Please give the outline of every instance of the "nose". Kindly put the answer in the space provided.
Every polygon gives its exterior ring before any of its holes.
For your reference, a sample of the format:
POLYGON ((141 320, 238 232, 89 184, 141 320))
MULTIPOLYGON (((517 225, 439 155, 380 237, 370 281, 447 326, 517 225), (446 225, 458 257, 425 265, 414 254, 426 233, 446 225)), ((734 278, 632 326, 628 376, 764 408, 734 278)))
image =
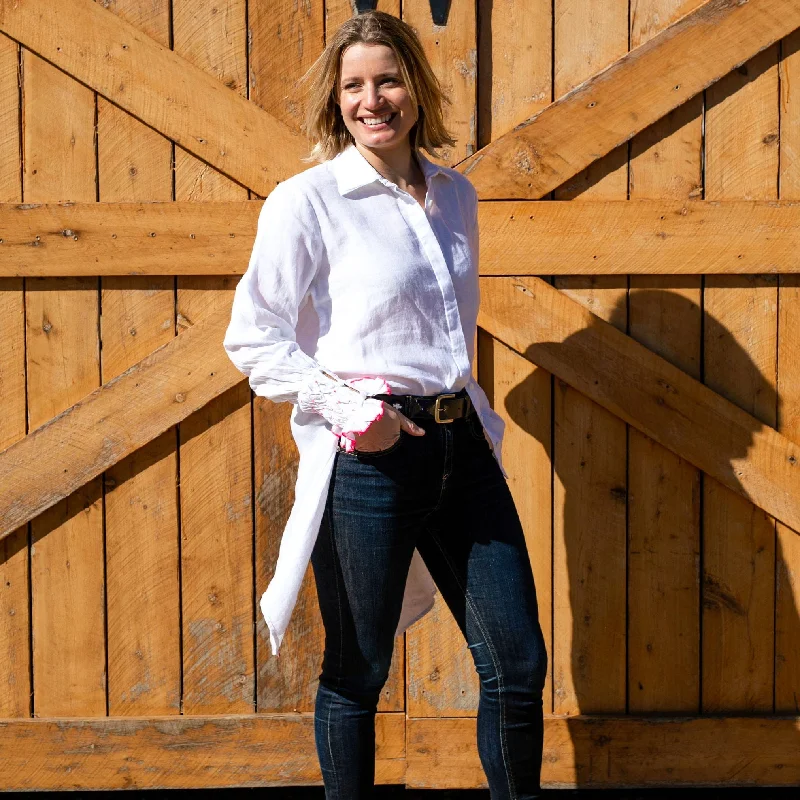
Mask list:
POLYGON ((363 101, 367 109, 372 110, 377 110, 384 104, 382 98, 379 88, 375 82, 370 81, 365 83, 364 90, 364 96, 363 101))

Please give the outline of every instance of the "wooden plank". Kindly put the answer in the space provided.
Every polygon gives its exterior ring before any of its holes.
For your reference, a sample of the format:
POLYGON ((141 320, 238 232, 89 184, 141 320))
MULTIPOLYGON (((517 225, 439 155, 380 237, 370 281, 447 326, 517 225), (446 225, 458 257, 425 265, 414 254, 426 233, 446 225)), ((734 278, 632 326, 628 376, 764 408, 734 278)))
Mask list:
POLYGON ((795 466, 800 458, 800 447, 780 434, 592 314, 541 280, 482 278, 482 305, 478 325, 536 364, 548 370, 625 421, 792 527, 800 523, 800 503, 795 466))
MULTIPOLYGON (((578 788, 587 789, 678 787, 795 786, 800 782, 800 718, 768 716, 735 718, 669 717, 592 717, 546 718, 542 772, 542 787, 556 789, 578 788)), ((487 787, 477 754, 475 720, 468 719, 408 719, 406 786, 430 789, 474 789, 487 787)))
POLYGON ((433 20, 430 0, 405 0, 402 5, 402 19, 414 28, 421 42, 427 57, 444 91, 452 102, 444 106, 444 124, 456 140, 456 145, 443 147, 438 162, 450 165, 472 155, 477 150, 477 58, 476 3, 456 3, 450 5, 446 25, 438 27, 433 20))
MULTIPOLYGON (((179 429, 180 459, 181 613, 183 646, 183 712, 192 714, 245 713, 255 711, 255 662, 254 641, 251 413, 249 384, 243 380, 181 422, 179 429)), ((228 0, 222 10, 216 0, 172 0, 173 49, 195 67, 216 78, 244 99, 247 92, 246 0, 228 0)), ((249 197, 246 190, 178 146, 175 157, 175 200, 184 202, 245 201, 249 197)), ((180 325, 196 323, 216 314, 229 313, 237 280, 231 277, 181 277, 176 280, 177 317, 180 325)))
MULTIPOLYGON (((354 15, 354 5, 353 0, 326 0, 325 5, 325 25, 327 38, 329 42, 334 31, 339 28, 341 24, 354 15)), ((376 9, 395 16, 400 17, 400 10, 401 4, 400 0, 377 0, 374 4, 376 9)))
MULTIPOLYGON (((710 0, 592 77, 568 93, 546 109, 460 164, 458 169, 471 178, 483 199, 539 198, 572 178, 585 167, 625 142, 754 55, 800 26, 800 6, 793 0, 753 0, 743 3, 727 0, 710 0)), ((573 26, 586 24, 580 16, 569 23, 573 26)))
MULTIPOLYGON (((252 100, 290 125, 299 122, 295 82, 309 68, 324 46, 325 21, 323 3, 315 1, 301 4, 282 2, 269 5, 251 3, 249 7, 250 47, 250 95, 252 100)), ((253 400, 254 437, 256 602, 260 599, 272 577, 284 528, 293 503, 298 457, 289 422, 291 407, 287 404, 277 404, 256 395, 253 400)), ((312 570, 309 564, 279 658, 272 658, 268 629, 259 608, 256 613, 256 706, 260 713, 313 711, 324 644, 324 635, 312 570)), ((403 710, 401 689, 399 707, 390 710, 403 710)))
MULTIPOLYGON (((8 790, 179 789, 202 789, 248 787, 273 787, 303 784, 321 784, 321 775, 314 745, 312 713, 276 715, 162 716, 133 718, 0 720, 0 781, 8 790)), ((405 715, 380 713, 376 717, 376 784, 403 784, 405 768, 405 715)))
MULTIPOLYGON (((32 632, 33 712, 37 716, 68 715, 103 716, 106 712, 106 657, 102 506, 101 481, 94 477, 31 523, 30 563, 32 632)), ((26 282, 26 347, 29 430, 37 427, 96 388, 99 384, 98 295, 96 279, 80 278, 33 279, 26 282)), ((23 114, 24 148, 23 200, 30 201, 96 200, 94 132, 95 100, 92 92, 73 81, 30 52, 23 50, 24 99, 23 114)), ((30 465, 41 464, 41 452, 30 465)), ((19 490, 18 483, 6 491, 19 490)))
MULTIPOLYGON (((481 232, 480 273, 484 275, 672 275, 798 273, 800 266, 795 256, 800 244, 800 202, 714 201, 651 198, 632 201, 587 199, 579 205, 557 201, 482 201, 478 209, 481 232)), ((261 201, 205 201, 201 202, 114 202, 58 204, 0 203, 0 277, 220 275, 240 276, 245 271, 254 236, 261 201)), ((115 151, 127 163, 123 147, 115 151)))
MULTIPOLYGON (((704 481, 703 528, 702 710, 711 712, 772 710, 773 706, 774 674, 775 523, 767 514, 709 477, 704 481)), ((726 198, 776 200, 778 178, 778 48, 774 45, 729 75, 707 92, 705 181, 707 199, 726 198)), ((715 277, 706 278, 704 296, 704 381, 766 425, 776 426, 777 282, 776 276, 715 277)))
MULTIPOLYGON (((243 380, 242 374, 233 366, 223 348, 217 346, 222 339, 229 320, 229 309, 212 315, 149 355, 114 380, 93 391, 4 451, 0 460, 0 535, 5 536, 22 524, 55 505, 101 473, 243 380)), ((40 291, 31 293, 30 303, 36 300, 35 315, 28 313, 29 343, 45 333, 32 327, 32 319, 42 320, 41 307, 49 298, 40 291)), ((43 404, 50 395, 43 389, 35 389, 43 404)), ((36 415, 31 422, 36 425, 42 415, 36 415)), ((55 328, 53 316, 46 319, 55 328)))
MULTIPOLYGON (((777 527, 775 637, 775 710, 781 714, 800 707, 800 539, 795 532, 778 522, 777 527)), ((791 439, 800 438, 800 382, 797 377, 797 367, 800 357, 800 282, 792 276, 781 276, 779 280, 778 363, 778 429, 791 439)), ((780 127, 780 197, 785 198, 800 198, 800 163, 795 155, 800 149, 800 105, 791 89, 800 78, 800 30, 782 41, 782 59, 780 67, 781 106, 780 127)))
MULTIPOLYGON (((0 717, 28 716, 30 712, 30 652, 28 586, 28 526, 22 526, 0 543, 0 657, 4 666, 5 678, 0 685, 0 717)), ((0 380, 0 450, 26 436, 25 329, 23 280, 19 278, 0 278, 0 380)), ((19 46, 0 34, 0 202, 20 202, 22 194, 20 160, 20 133, 19 46)))
MULTIPOLYGON (((0 203, 0 228, 3 232, 0 248, 0 277, 111 276, 233 275, 240 276, 244 273, 255 235, 257 220, 262 201, 237 201, 170 202, 168 197, 162 197, 152 169, 146 169, 140 155, 135 164, 131 159, 133 143, 122 132, 135 123, 121 121, 132 119, 101 99, 99 121, 103 131, 116 146, 105 149, 104 161, 112 159, 116 170, 136 173, 126 187, 130 197, 148 195, 162 199, 151 202, 31 203, 0 203)), ((159 168, 171 169, 170 155, 155 155, 160 147, 169 147, 169 143, 138 122, 141 133, 135 141, 136 150, 167 160, 159 168)))
MULTIPOLYGON (((626 498, 626 425, 563 381, 556 380, 554 397, 553 580, 553 654, 554 714, 625 711, 625 594, 626 498), (592 667, 600 662, 605 666, 601 671, 592 667)), ((566 94, 593 72, 627 52, 628 2, 607 3, 602 0, 558 0, 554 6, 555 70, 555 96, 566 94)), ((578 206, 587 199, 625 199, 627 192, 627 148, 619 148, 574 177, 554 193, 556 201, 571 200, 578 206)), ((588 278, 557 278, 555 285, 575 301, 623 330, 626 326, 626 278, 595 276, 588 278)))
MULTIPOLYGON (((652 712, 692 713, 699 709, 700 677, 700 473, 696 468, 633 429, 629 430, 628 479, 628 710, 635 713, 652 712)), ((702 97, 693 98, 632 140, 628 195, 633 199, 662 198, 688 202, 702 186, 702 97)), ((629 306, 629 334, 694 378, 700 380, 701 332, 701 277, 635 276, 630 277, 629 306)), ((699 0, 641 0, 632 19, 631 46, 638 46, 683 14, 699 5, 699 0)))
MULTIPOLYGON (((175 430, 168 431, 110 468, 104 474, 108 637, 108 709, 111 716, 180 713, 181 692, 179 580, 177 506, 176 493, 164 489, 178 484, 175 430)), ((108 383, 176 335, 172 277, 135 278, 114 276, 101 278, 102 383, 108 383)), ((99 200, 121 202, 171 201, 172 191, 172 143, 102 98, 98 98, 97 120, 99 200)), ((119 0, 108 8, 163 45, 169 45, 169 8, 166 0, 119 0)))
POLYGON ((264 196, 279 182, 300 171, 299 158, 307 150, 304 137, 249 102, 219 80, 91 0, 64 0, 55 5, 48 0, 4 1, 0 4, 0 30, 98 93, 236 181, 264 196))
MULTIPOLYGON (((504 419, 503 461, 512 493, 524 530, 536 587, 540 621, 548 654, 553 652, 552 621, 552 376, 547 371, 532 365, 509 348, 483 331, 479 331, 478 358, 481 382, 494 408, 504 419)), ((504 0, 491 4, 478 4, 479 62, 479 147, 509 131, 516 122, 545 107, 552 99, 552 5, 550 0, 504 0)), ((552 658, 549 658, 543 697, 544 713, 551 713, 553 707, 552 658)), ((481 232, 480 270, 486 262, 485 239, 493 237, 492 223, 487 224, 479 206, 479 225, 481 232)), ((518 266, 524 270, 529 262, 518 266)))
MULTIPOLYGON (((450 5, 446 25, 440 26, 433 21, 431 4, 425 0, 403 0, 402 17, 416 32, 441 86, 453 103, 444 105, 444 124, 457 141, 455 145, 442 147, 437 163, 451 164, 473 153, 477 146, 477 24, 475 3, 455 3, 450 5)), ((406 634, 407 658, 407 713, 416 716, 437 716, 476 715, 479 701, 478 682, 471 650, 466 645, 464 637, 440 591, 436 595, 432 610, 406 634)))

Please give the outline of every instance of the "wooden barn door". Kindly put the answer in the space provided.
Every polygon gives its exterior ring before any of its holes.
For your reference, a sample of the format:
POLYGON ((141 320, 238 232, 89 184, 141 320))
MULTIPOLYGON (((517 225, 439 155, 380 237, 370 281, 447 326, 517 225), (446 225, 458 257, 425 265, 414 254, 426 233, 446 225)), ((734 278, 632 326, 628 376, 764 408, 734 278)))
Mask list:
MULTIPOLYGON (((792 0, 506 0, 442 3, 420 0, 269 2, 245 0, 0 0, 0 645, 5 670, 0 690, 0 786, 7 789, 197 788, 321 783, 313 739, 313 711, 324 638, 310 567, 279 657, 273 659, 257 601, 269 581, 292 500, 298 458, 289 430, 289 407, 254 397, 220 348, 234 289, 247 264, 261 201, 278 182, 299 171, 305 151, 295 82, 320 54, 332 32, 358 9, 374 7, 402 17, 416 29, 447 94, 446 122, 458 141, 441 159, 469 176, 481 195, 481 305, 475 374, 506 423, 504 462, 526 534, 548 650, 544 784, 550 786, 794 785, 800 783, 800 446, 798 233, 800 229, 800 106, 790 88, 800 79, 800 7, 792 0)), ((399 639, 377 718, 377 781, 429 788, 486 787, 476 748, 477 675, 463 639, 440 595, 434 610, 399 639)))

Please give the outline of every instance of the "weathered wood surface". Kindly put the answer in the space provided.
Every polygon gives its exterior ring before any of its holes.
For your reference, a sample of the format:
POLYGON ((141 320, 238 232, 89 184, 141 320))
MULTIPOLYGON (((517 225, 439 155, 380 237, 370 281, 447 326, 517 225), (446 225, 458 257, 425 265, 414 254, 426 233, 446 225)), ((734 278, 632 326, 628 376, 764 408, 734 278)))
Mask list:
POLYGON ((1 0, 0 5, 0 31, 164 135, 206 163, 265 197, 278 182, 301 170, 300 158, 308 153, 307 141, 298 132, 258 107, 219 80, 92 0, 61 0, 55 4, 46 0, 1 0))
POLYGON ((0 277, 111 276, 242 275, 247 267, 262 201, 207 200, 170 202, 164 187, 157 187, 157 173, 160 168, 170 171, 169 141, 124 131, 135 124, 143 131, 153 134, 148 128, 101 99, 99 113, 99 139, 120 142, 119 148, 104 148, 101 156, 102 202, 78 203, 2 203, 0 211, 0 277), (110 190, 120 173, 129 175, 132 168, 136 174, 136 181, 125 181, 126 201, 114 202, 110 190), (156 163, 146 164, 151 157, 156 163))
MULTIPOLYGON (((700 786, 795 786, 800 784, 800 718, 772 716, 730 718, 670 717, 580 717, 546 718, 541 782, 545 788, 683 787, 700 786)), ((487 786, 475 746, 476 720, 460 719, 427 720, 410 718, 407 724, 407 758, 406 785, 415 788, 478 788, 487 786)))
MULTIPOLYGON (((480 275, 672 275, 797 273, 800 269, 796 254, 800 246, 800 204, 792 201, 656 199, 654 188, 648 189, 651 198, 628 201, 588 199, 580 204, 560 201, 482 201, 479 206, 480 275)), ((0 277, 242 275, 248 264, 262 201, 213 200, 202 201, 41 204, 0 203, 0 277)), ((644 182, 644 164, 636 166, 636 186, 644 182)), ((126 118, 108 103, 106 109, 126 118)))
MULTIPOLYGON (((104 476, 108 688, 108 713, 113 716, 180 714, 181 707, 180 616, 178 494, 164 488, 178 485, 178 456, 174 429, 169 429, 106 470, 104 476)), ((100 279, 102 356, 101 379, 106 384, 176 336, 176 326, 172 276, 138 277, 104 276, 100 279)), ((98 195, 101 203, 172 200, 172 143, 101 97, 97 101, 98 195)), ((167 0, 123 0, 108 7, 164 45, 170 44, 169 9, 167 0)), ((144 244, 130 241, 121 256, 134 259, 144 244)), ((79 245, 85 232, 82 223, 72 224, 78 243, 66 235, 59 238, 79 245)), ((46 253, 50 248, 45 225, 37 252, 46 253)), ((41 206, 52 209, 92 208, 78 203, 73 206, 41 206)))
MULTIPOLYGON (((628 597, 636 599, 628 604, 627 659, 627 710, 632 713, 695 713, 699 707, 700 677, 700 470, 634 429, 628 429, 628 597)), ((673 209, 664 218, 686 220, 697 208, 687 203, 702 188, 702 97, 698 95, 631 140, 628 196, 637 204, 647 197, 673 209)), ((702 319, 701 279, 698 275, 681 277, 634 274, 628 279, 629 335, 699 381, 702 319)), ((631 45, 636 47, 699 2, 695 0, 639 0, 632 20, 631 45)), ((699 258, 687 251, 679 259, 682 264, 708 263, 711 247, 699 258)), ((653 254, 642 254, 636 263, 649 272, 653 254)), ((695 229, 695 248, 703 248, 702 233, 695 229)), ((671 237, 650 236, 650 240, 671 241, 671 237)), ((738 234, 732 227, 725 242, 738 234)))
MULTIPOLYGON (((0 720, 0 782, 6 790, 143 789, 200 789, 321 784, 321 775, 315 750, 312 713, 268 715, 194 715, 93 719, 0 720)), ((376 784, 399 784, 405 780, 405 715, 400 713, 378 713, 376 719, 376 784)))
POLYGON ((49 508, 108 468, 208 403, 215 397, 242 381, 243 376, 233 365, 220 344, 230 315, 225 309, 212 315, 152 353, 116 378, 83 397, 67 410, 43 424, 25 438, 3 451, 0 461, 0 532, 4 535, 49 508))
MULTIPOLYGON (((604 68, 564 95, 556 90, 557 102, 477 152, 457 167, 472 180, 482 198, 539 198, 569 180, 581 170, 625 142, 765 48, 800 27, 800 6, 793 0, 710 0, 637 48, 613 62, 600 58, 604 68)), ((570 23, 576 31, 591 18, 591 3, 583 2, 584 17, 571 17, 570 23)), ((597 8, 615 14, 605 2, 597 8)), ((601 17, 595 16, 595 24, 606 25, 601 17)), ((627 18, 623 30, 627 38, 627 18)))
POLYGON ((800 524, 800 496, 796 471, 800 455, 799 446, 589 312, 579 308, 567 297, 539 279, 483 278, 479 326, 633 426, 793 528, 800 524))
MULTIPOLYGON (((771 711, 773 707, 774 675, 775 520, 745 499, 749 492, 736 492, 736 487, 724 487, 710 475, 703 481, 702 614, 702 653, 701 710, 711 713, 771 711)), ((773 45, 706 91, 705 154, 705 198, 777 200, 779 118, 778 47, 773 45)), ((766 425, 776 427, 778 307, 777 276, 706 277, 704 296, 704 383, 766 425)), ((749 458, 759 458, 752 449, 749 458)))
MULTIPOLYGON (((624 422, 560 379, 555 381, 553 397, 553 709, 555 714, 616 713, 625 709, 625 666, 624 648, 626 621, 625 585, 626 427, 624 422), (603 637, 593 634, 598 629, 605 631, 603 637), (603 662, 603 671, 591 668, 603 662)), ((554 90, 557 97, 567 94, 598 69, 625 54, 628 47, 628 3, 597 0, 560 0, 554 19, 554 90)), ((591 200, 620 200, 626 198, 626 148, 618 148, 575 175, 554 192, 554 200, 573 202, 577 207, 591 200)), ((553 284, 572 300, 577 314, 583 306, 624 331, 626 323, 626 277, 608 276, 588 278, 558 276, 553 284)))

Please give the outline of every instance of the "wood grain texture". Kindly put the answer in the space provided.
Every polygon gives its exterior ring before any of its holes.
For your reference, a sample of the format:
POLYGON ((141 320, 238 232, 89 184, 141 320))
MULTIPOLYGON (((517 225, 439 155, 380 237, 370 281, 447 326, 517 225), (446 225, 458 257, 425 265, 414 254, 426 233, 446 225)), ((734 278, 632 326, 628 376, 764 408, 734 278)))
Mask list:
MULTIPOLYGON (((244 99, 225 82, 172 51, 92 0, 66 0, 55 5, 45 0, 27 0, 23 3, 6 0, 0 6, 0 30, 42 57, 229 177, 264 196, 280 181, 301 170, 299 159, 307 147, 303 136, 244 99)), ((244 80, 244 60, 242 51, 240 79, 244 80)))
MULTIPOLYGON (((586 199, 580 205, 556 201, 484 201, 478 206, 481 232, 480 269, 481 275, 673 275, 795 273, 800 269, 795 254, 800 246, 800 204, 790 201, 707 201, 650 198, 631 201, 586 199)), ((4 240, 0 248, 0 277, 230 275, 240 276, 246 269, 262 201, 210 200, 201 202, 111 202, 58 204, 0 203, 0 224, 4 240)), ((113 130, 104 129, 106 107, 101 105, 101 132, 120 138, 121 119, 132 119, 116 111, 113 130)), ((132 197, 153 189, 130 183, 132 197)), ((127 153, 131 139, 123 139, 114 154, 127 153)), ((124 155, 114 168, 124 172, 131 157, 124 155)), ((631 190, 636 197, 656 192, 645 187, 631 190)), ((638 166, 639 184, 644 184, 644 168, 638 166)), ((135 141, 147 151, 144 136, 135 141)))
MULTIPOLYGON (((545 788, 611 789, 617 787, 675 787, 796 786, 800 781, 800 751, 797 747, 800 718, 767 716, 738 718, 664 717, 546 717, 541 785, 545 788)), ((477 753, 475 721, 466 719, 408 719, 406 786, 418 788, 487 788, 477 753)))
MULTIPOLYGON (((10 790, 177 789, 247 788, 321 784, 321 775, 314 745, 313 714, 285 714, 281 715, 165 716, 128 718, 0 721, 0 782, 10 790)), ((405 765, 405 715, 380 713, 376 717, 376 784, 403 784, 405 765)))
MULTIPOLYGON (((623 422, 563 381, 556 380, 554 396, 553 583, 553 653, 554 713, 620 712, 625 710, 625 601, 626 452, 626 428, 623 422)), ((563 96, 591 74, 627 52, 627 2, 555 0, 555 55, 554 96, 563 96)), ((570 200, 578 206, 589 199, 625 199, 627 194, 627 148, 622 146, 571 178, 553 194, 557 201, 570 200)), ((579 304, 625 331, 627 278, 622 277, 556 278, 555 286, 579 304)))
MULTIPOLYGON (((456 145, 442 147, 437 162, 449 165, 473 153, 477 146, 477 3, 454 3, 450 5, 446 25, 440 26, 433 21, 431 5, 427 0, 405 0, 402 4, 403 21, 409 24, 417 33, 427 57, 451 104, 444 104, 444 124, 456 140, 456 145)), ((456 622, 441 593, 437 592, 432 610, 406 634, 407 713, 417 716, 474 716, 477 712, 479 697, 479 685, 472 655, 456 622)), ((485 380, 478 362, 479 377, 485 380)))
MULTIPOLYGON (((108 711, 113 716, 180 713, 181 686, 177 495, 164 489, 177 484, 176 432, 169 430, 104 472, 105 501, 108 655, 108 711)), ((108 383, 175 336, 173 278, 103 277, 101 283, 102 383, 108 383)), ((171 143, 103 98, 98 98, 97 120, 99 200, 121 202, 172 200, 171 143)), ((118 0, 105 6, 165 46, 169 44, 169 8, 166 0, 118 0)))
MULTIPOLYGON (((179 424, 180 467, 181 613, 183 645, 183 711, 190 714, 245 713, 255 711, 255 659, 253 585, 252 461, 250 389, 245 380, 234 385, 179 424)), ((172 0, 173 47, 176 53, 232 90, 231 95, 247 97, 246 0, 172 0)), ((175 200, 181 202, 246 201, 247 191, 185 149, 175 147, 175 200)), ((176 287, 176 307, 179 327, 229 313, 237 280, 231 277, 178 277, 176 287)), ((273 163, 279 160, 273 150, 270 157, 273 163)), ((221 338, 213 346, 221 349, 221 338)))
POLYGON ((477 149, 477 20, 475 3, 454 3, 450 5, 446 25, 438 27, 433 20, 430 0, 405 0, 402 5, 402 19, 416 31, 428 59, 450 103, 445 103, 443 110, 445 126, 457 141, 455 146, 444 146, 435 162, 451 165, 473 154, 477 149))
MULTIPOLYGON (((325 0, 325 28, 328 41, 339 26, 354 15, 355 3, 351 0, 325 0)), ((397 17, 401 16, 401 0, 377 0, 374 4, 376 9, 397 17)))
MULTIPOLYGON (((103 716, 106 712, 106 656, 102 507, 102 491, 99 479, 93 478, 32 522, 30 560, 34 715, 70 715, 103 716)), ((83 278, 26 280, 26 345, 29 430, 34 429, 96 388, 100 382, 97 279, 83 278)), ((94 94, 30 52, 23 50, 23 114, 24 148, 23 201, 92 201, 96 199, 94 129, 95 103, 94 94)), ((5 491, 25 492, 31 487, 25 483, 9 485, 5 491)), ((30 461, 29 468, 41 467, 42 457, 30 461)))
MULTIPOLYGON (((22 526, 0 543, 0 659, 4 665, 5 679, 0 682, 0 717, 28 716, 30 712, 30 651, 28 587, 28 526, 22 526)), ((23 279, 0 278, 0 374, 0 450, 21 439, 26 435, 25 342, 23 279)), ((21 132, 20 127, 19 46, 0 34, 0 202, 19 202, 22 196, 21 175, 19 157, 21 132)))
MULTIPOLYGON (((703 533, 702 710, 712 712, 772 710, 774 685, 774 616, 775 524, 768 514, 708 477, 704 482, 703 533)), ((771 46, 706 91, 706 198, 777 200, 779 102, 777 61, 779 48, 771 46)), ((770 427, 776 425, 777 283, 776 276, 713 277, 705 279, 704 304, 704 380, 708 385, 770 427)))
POLYGON ((603 321, 539 279, 486 278, 482 280, 483 303, 479 318, 480 326, 537 365, 541 366, 630 424, 793 528, 800 520, 800 506, 795 469, 800 448, 784 436, 603 321))
MULTIPOLYGON (((628 565, 628 708, 629 712, 692 713, 699 711, 700 677, 700 472, 693 466, 632 428, 629 432, 628 565)), ((702 188, 702 97, 695 97, 634 138, 631 143, 629 190, 630 199, 661 198, 687 202, 702 188)), ((701 279, 697 276, 634 276, 630 278, 629 305, 629 334, 697 380, 700 376, 701 336, 701 279)), ((631 9, 631 45, 637 47, 683 14, 699 5, 698 0, 638 0, 631 9)), ((702 259, 684 258, 690 265, 702 259)))
MULTIPOLYGON (((742 3, 731 0, 709 0, 636 49, 612 62, 600 54, 590 57, 583 53, 590 69, 568 95, 556 90, 557 102, 459 164, 458 169, 471 178, 482 199, 503 198, 534 199, 545 195, 728 73, 732 69, 800 26, 800 7, 792 0, 764 0, 742 3), (596 75, 592 67, 602 69, 596 75)), ((570 26, 587 30, 592 8, 608 8, 608 3, 580 2, 582 16, 570 18, 570 26)), ((594 15, 595 24, 604 29, 609 22, 594 15)), ((618 11, 627 18, 627 3, 622 3, 618 11)), ((557 20, 565 19, 557 11, 557 20)))
MULTIPOLYGON (((3 451, 0 461, 0 535, 6 535, 15 528, 51 507, 111 466, 211 401, 214 397, 245 380, 220 345, 229 319, 229 310, 225 310, 210 316, 143 359, 113 381, 83 396, 63 412, 48 420, 25 438, 3 451)), ((41 290, 29 294, 28 342, 45 333, 34 328, 32 320, 45 321, 63 338, 60 318, 43 316, 44 305, 51 299, 41 290)), ((79 318, 91 317, 92 307, 88 305, 79 318)), ((35 425, 44 414, 38 414, 30 421, 35 425)), ((45 391, 37 390, 41 398, 49 397, 45 391)))
MULTIPOLYGON (((795 532, 778 522, 777 527, 775 637, 775 710, 780 713, 790 713, 792 709, 800 709, 800 539, 795 532)), ((778 429, 792 439, 800 438, 800 384, 797 367, 800 362, 800 282, 793 276, 780 276, 778 294, 778 429)), ((800 148, 800 109, 794 89, 800 80, 800 30, 781 42, 780 86, 781 90, 780 125, 780 197, 785 198, 800 198, 800 163, 795 155, 800 148)))
POLYGON ((99 134, 103 141, 107 138, 116 146, 104 148, 100 160, 103 173, 120 176, 126 198, 153 194, 152 202, 0 203, 0 228, 4 232, 0 252, 0 277, 31 277, 221 275, 241 276, 246 269, 256 230, 258 215, 263 201, 227 200, 171 202, 157 182, 156 173, 162 168, 170 172, 169 141, 138 134, 134 127, 150 130, 100 99, 99 134), (135 180, 126 180, 132 169, 136 172, 135 180), (148 169, 144 162, 152 157, 154 162, 148 169))

